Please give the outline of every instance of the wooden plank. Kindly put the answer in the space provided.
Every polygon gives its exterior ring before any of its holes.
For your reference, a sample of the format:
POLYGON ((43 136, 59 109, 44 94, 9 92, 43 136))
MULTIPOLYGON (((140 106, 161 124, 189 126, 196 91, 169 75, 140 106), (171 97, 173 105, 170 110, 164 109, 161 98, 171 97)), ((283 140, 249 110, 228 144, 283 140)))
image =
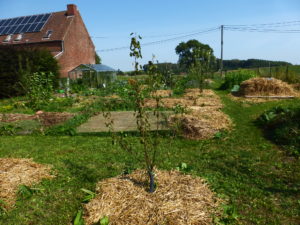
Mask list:
POLYGON ((266 98, 281 99, 291 99, 296 97, 294 96, 245 96, 245 98, 266 98))

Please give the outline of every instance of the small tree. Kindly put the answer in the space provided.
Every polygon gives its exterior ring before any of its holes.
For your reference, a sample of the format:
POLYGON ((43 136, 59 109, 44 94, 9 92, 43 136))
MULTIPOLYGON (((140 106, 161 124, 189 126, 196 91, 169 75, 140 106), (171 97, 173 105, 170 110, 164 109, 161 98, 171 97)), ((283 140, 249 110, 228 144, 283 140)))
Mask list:
MULTIPOLYGON (((129 84, 131 88, 131 98, 133 102, 137 128, 139 134, 139 138, 142 149, 145 165, 149 179, 149 192, 151 193, 155 191, 155 187, 154 168, 156 163, 156 159, 158 148, 159 143, 158 138, 158 123, 160 116, 159 107, 159 103, 160 97, 155 95, 156 106, 153 112, 156 118, 157 125, 155 134, 153 135, 150 128, 149 116, 149 112, 147 112, 144 104, 145 102, 145 97, 147 97, 149 93, 159 86, 159 74, 155 68, 155 64, 151 63, 150 74, 151 72, 151 87, 145 88, 141 81, 134 79, 129 79, 129 84)), ((131 153, 133 152, 133 148, 131 144, 125 139, 121 136, 116 135, 113 131, 113 126, 114 122, 110 118, 110 112, 104 112, 104 117, 111 120, 106 124, 110 129, 113 139, 119 144, 121 148, 131 153)), ((130 52, 130 56, 134 58, 134 66, 136 73, 141 68, 137 60, 142 57, 140 44, 139 40, 141 37, 136 35, 131 38, 130 52)))
POLYGON ((196 80, 199 88, 201 92, 203 91, 204 77, 210 70, 211 69, 211 65, 214 61, 214 58, 213 53, 211 49, 203 48, 201 49, 194 49, 192 53, 192 60, 193 62, 190 67, 189 72, 190 76, 195 80, 196 80))

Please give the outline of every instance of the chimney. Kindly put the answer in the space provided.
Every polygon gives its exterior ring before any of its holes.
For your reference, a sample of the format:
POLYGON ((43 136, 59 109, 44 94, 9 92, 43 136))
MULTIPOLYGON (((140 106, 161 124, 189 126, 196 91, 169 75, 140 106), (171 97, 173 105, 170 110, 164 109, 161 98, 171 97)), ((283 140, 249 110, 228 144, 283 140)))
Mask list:
POLYGON ((67 16, 74 16, 77 12, 77 6, 74 4, 68 4, 67 7, 67 16))

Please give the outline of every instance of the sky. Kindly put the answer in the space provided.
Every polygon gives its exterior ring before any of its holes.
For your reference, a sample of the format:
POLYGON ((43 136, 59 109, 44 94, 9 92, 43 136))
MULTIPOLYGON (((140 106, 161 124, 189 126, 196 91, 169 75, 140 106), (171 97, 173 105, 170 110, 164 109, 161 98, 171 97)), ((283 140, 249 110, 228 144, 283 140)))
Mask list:
MULTIPOLYGON (((78 8, 103 64, 125 71, 133 70, 132 59, 129 55, 130 33, 134 32, 142 36, 141 44, 143 57, 140 63, 145 64, 155 56, 155 60, 159 62, 178 62, 178 56, 175 52, 175 48, 180 42, 195 39, 212 47, 216 57, 220 58, 220 28, 206 33, 200 32, 213 28, 218 28, 222 25, 243 25, 276 23, 277 26, 266 29, 300 30, 300 23, 293 23, 293 26, 278 27, 278 23, 293 21, 300 21, 300 0, 211 0, 207 1, 197 0, 79 0, 70 1, 66 0, 0 0, 0 19, 66 10, 66 4, 76 4, 78 8), (121 50, 107 51, 103 50, 129 46, 121 50), (148 45, 143 44, 158 41, 163 41, 148 45)), ((300 33, 285 33, 263 32, 235 31, 224 29, 224 59, 244 59, 253 58, 286 61, 296 64, 300 64, 300 33)))

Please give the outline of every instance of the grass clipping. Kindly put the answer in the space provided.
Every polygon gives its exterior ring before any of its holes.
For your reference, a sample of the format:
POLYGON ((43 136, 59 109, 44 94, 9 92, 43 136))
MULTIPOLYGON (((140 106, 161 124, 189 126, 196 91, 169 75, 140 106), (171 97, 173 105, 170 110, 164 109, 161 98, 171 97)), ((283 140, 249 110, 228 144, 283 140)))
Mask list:
POLYGON ((144 170, 138 170, 129 175, 106 179, 97 183, 97 188, 98 196, 85 206, 86 212, 85 220, 86 224, 92 224, 96 223, 105 216, 108 216, 111 225, 140 224, 147 225, 166 224, 170 225, 187 224, 213 224, 212 214, 218 214, 218 208, 220 201, 215 197, 213 192, 209 188, 205 181, 198 177, 195 178, 189 175, 185 175, 177 171, 155 171, 156 176, 157 188, 153 194, 146 192, 148 176, 144 170))
POLYGON ((44 165, 36 163, 31 159, 6 158, 0 158, 0 199, 7 203, 4 207, 11 208, 14 204, 16 200, 17 196, 18 189, 20 185, 25 185, 30 186, 39 182, 45 178, 53 178, 54 176, 50 174, 51 167, 47 165, 44 165))

